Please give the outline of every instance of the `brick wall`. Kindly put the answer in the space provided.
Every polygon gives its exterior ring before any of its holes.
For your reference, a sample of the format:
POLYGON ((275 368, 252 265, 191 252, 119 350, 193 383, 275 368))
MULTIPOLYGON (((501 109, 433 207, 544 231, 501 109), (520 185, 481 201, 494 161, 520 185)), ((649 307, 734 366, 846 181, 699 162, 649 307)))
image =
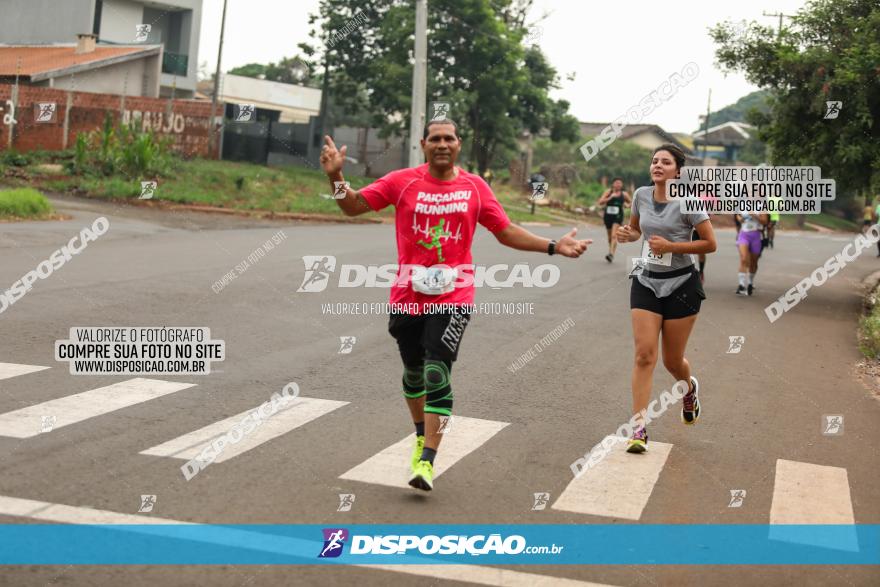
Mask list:
MULTIPOLYGON (((19 86, 15 107, 15 125, 6 120, 11 110, 8 100, 13 100, 14 86, 0 83, 0 150, 12 148, 21 152, 36 150, 60 150, 73 147, 78 133, 96 130, 102 127, 106 112, 110 113, 116 123, 135 122, 143 130, 151 129, 159 135, 172 138, 174 150, 186 156, 216 157, 216 149, 210 150, 210 101, 176 100, 69 91, 35 86, 19 86), (37 122, 39 103, 55 103, 55 113, 49 122, 37 122), (10 125, 13 130, 10 144, 10 125)), ((222 115, 223 105, 217 104, 216 116, 222 115)))

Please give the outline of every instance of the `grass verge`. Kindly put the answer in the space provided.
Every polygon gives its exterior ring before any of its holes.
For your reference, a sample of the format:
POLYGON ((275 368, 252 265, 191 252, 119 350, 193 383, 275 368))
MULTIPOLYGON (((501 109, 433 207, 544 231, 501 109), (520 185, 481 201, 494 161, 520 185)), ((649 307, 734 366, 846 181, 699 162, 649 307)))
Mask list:
POLYGON ((32 188, 17 188, 6 190, 0 190, 0 220, 17 220, 26 219, 35 220, 46 219, 52 216, 54 212, 52 205, 41 192, 32 188))
POLYGON ((860 318, 859 325, 859 349, 866 358, 871 359, 876 359, 880 358, 880 302, 880 286, 878 286, 865 298, 866 313, 860 318))

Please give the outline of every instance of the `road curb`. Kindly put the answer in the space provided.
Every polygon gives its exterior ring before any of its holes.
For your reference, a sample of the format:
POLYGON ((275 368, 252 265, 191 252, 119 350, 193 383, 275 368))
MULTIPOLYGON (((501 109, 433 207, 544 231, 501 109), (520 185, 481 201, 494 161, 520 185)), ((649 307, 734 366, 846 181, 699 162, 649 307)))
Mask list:
POLYGON ((870 295, 877 287, 880 282, 880 270, 879 270, 872 273, 862 280, 862 284, 865 289, 865 294, 870 295))

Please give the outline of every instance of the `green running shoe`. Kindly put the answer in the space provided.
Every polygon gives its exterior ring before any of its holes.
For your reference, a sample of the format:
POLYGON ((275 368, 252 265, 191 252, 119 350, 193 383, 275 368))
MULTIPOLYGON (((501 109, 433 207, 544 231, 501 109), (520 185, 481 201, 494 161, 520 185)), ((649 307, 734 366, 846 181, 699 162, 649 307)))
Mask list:
POLYGON ((409 481, 409 485, 414 488, 426 491, 431 491, 433 488, 433 466, 428 460, 420 460, 414 468, 413 473, 409 481))
POLYGON ((425 436, 418 436, 417 434, 415 445, 412 453, 411 462, 411 471, 415 471, 417 465, 418 465, 424 446, 425 440, 425 436))
POLYGON ((629 439, 626 451, 630 453, 642 453, 646 451, 648 440, 648 436, 645 427, 641 427, 635 430, 631 438, 629 439))

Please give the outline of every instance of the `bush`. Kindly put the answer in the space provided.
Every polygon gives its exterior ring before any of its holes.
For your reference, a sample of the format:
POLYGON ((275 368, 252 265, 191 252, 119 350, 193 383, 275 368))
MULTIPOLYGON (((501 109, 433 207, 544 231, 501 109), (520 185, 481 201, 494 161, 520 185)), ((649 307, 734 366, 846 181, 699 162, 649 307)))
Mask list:
POLYGON ((19 153, 14 150, 8 150, 3 153, 2 160, 5 165, 20 167, 24 167, 30 165, 32 158, 27 154, 19 153))
POLYGON ((31 188, 20 188, 16 189, 0 191, 0 216, 9 216, 21 218, 27 218, 45 215, 52 213, 53 209, 50 203, 43 194, 36 190, 31 188))
POLYGON ((875 359, 880 358, 880 302, 880 289, 875 289, 872 293, 867 296, 865 301, 866 305, 866 313, 860 318, 859 327, 859 348, 863 355, 870 359, 875 359))
POLYGON ((157 137, 152 131, 142 132, 133 124, 129 126, 114 126, 109 112, 101 130, 77 134, 73 157, 69 165, 72 172, 82 175, 92 175, 109 176, 123 174, 135 179, 140 178, 145 179, 172 174, 174 166, 174 157, 170 150, 171 139, 157 137))

